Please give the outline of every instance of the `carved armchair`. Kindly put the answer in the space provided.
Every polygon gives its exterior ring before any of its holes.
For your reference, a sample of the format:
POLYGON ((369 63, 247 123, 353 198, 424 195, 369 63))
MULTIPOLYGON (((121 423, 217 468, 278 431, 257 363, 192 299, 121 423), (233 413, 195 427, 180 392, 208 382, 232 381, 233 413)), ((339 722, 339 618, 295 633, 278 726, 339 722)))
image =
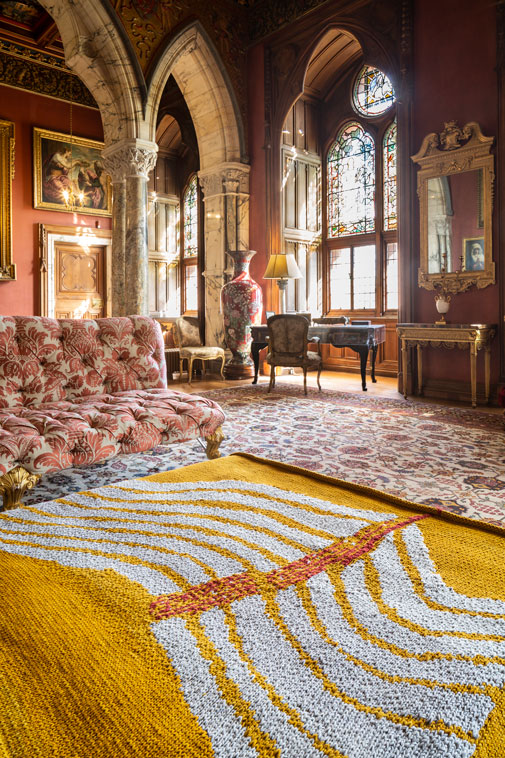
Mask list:
POLYGON ((275 385, 275 366, 290 367, 302 367, 304 376, 304 391, 307 395, 307 368, 317 369, 317 382, 319 390, 321 390, 320 379, 322 364, 322 359, 319 353, 319 338, 311 338, 318 342, 318 353, 309 351, 307 345, 309 322, 304 316, 299 315, 279 314, 271 317, 267 320, 269 349, 266 361, 271 366, 269 392, 275 385))

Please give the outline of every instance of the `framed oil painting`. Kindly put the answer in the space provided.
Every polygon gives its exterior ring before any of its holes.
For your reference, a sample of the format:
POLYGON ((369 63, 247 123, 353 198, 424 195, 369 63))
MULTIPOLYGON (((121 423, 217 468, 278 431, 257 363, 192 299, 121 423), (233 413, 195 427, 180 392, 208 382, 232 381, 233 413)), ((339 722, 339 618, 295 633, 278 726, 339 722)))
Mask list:
POLYGON ((109 176, 104 172, 102 158, 103 143, 97 141, 46 130, 34 128, 34 208, 67 212, 71 211, 98 216, 111 216, 111 185, 109 176))
POLYGON ((463 242, 464 270, 467 271, 481 271, 485 268, 484 245, 484 238, 465 238, 463 242))

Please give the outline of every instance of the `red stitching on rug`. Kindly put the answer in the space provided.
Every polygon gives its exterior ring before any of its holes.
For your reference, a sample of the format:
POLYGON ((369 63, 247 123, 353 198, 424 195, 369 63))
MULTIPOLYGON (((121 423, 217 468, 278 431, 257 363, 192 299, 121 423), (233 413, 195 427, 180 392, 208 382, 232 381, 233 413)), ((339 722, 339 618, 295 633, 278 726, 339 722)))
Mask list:
POLYGON ((417 521, 428 518, 431 514, 420 514, 396 523, 383 522, 366 527, 359 535, 356 543, 348 547, 338 541, 329 546, 280 568, 263 575, 259 580, 247 572, 218 579, 193 587, 186 592, 159 596, 150 604, 150 613, 156 621, 187 613, 194 614, 216 607, 221 607, 248 596, 260 594, 262 589, 284 589, 299 582, 304 581, 325 570, 327 566, 334 564, 346 566, 372 550, 374 546, 388 534, 417 521))

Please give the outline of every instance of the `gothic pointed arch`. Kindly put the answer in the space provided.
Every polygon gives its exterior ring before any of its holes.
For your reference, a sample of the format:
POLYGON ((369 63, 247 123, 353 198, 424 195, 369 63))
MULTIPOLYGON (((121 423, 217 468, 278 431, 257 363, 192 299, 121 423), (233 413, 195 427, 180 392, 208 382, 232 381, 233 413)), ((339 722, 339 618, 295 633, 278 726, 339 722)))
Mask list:
POLYGON ((243 162, 246 154, 242 121, 234 92, 223 65, 213 44, 199 22, 194 22, 176 35, 167 46, 154 67, 148 81, 148 97, 146 109, 146 119, 151 135, 155 133, 158 110, 165 85, 172 74, 185 99, 192 118, 197 136, 202 172, 224 163, 243 162))
POLYGON ((41 0, 41 4, 56 22, 64 46, 66 63, 88 88, 98 105, 102 119, 106 146, 123 140, 136 139, 150 140, 151 136, 147 132, 144 121, 144 109, 146 90, 144 79, 135 55, 112 10, 103 3, 92 0, 80 0, 76 3, 70 3, 65 0, 41 0))

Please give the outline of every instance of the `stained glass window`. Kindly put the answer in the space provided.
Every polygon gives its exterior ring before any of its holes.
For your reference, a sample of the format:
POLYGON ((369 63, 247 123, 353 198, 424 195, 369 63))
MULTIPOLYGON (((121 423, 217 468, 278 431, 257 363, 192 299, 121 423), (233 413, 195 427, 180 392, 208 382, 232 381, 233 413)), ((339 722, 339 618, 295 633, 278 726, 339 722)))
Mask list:
POLYGON ((356 79, 353 92, 353 99, 354 105, 358 112, 365 116, 377 116, 383 114, 393 105, 395 98, 392 84, 388 77, 380 70, 371 66, 365 65, 361 70, 356 79))
POLYGON ((384 136, 383 143, 383 169, 384 231, 397 230, 397 124, 395 120, 387 130, 384 136))
POLYGON ((184 243, 183 254, 185 258, 196 256, 198 251, 198 214, 197 191, 197 179, 195 175, 191 180, 184 194, 183 215, 184 243))
POLYGON ((344 127, 329 151, 327 162, 328 186, 328 237, 336 237, 375 231, 375 148, 372 136, 363 129, 360 124, 353 122, 344 127))

